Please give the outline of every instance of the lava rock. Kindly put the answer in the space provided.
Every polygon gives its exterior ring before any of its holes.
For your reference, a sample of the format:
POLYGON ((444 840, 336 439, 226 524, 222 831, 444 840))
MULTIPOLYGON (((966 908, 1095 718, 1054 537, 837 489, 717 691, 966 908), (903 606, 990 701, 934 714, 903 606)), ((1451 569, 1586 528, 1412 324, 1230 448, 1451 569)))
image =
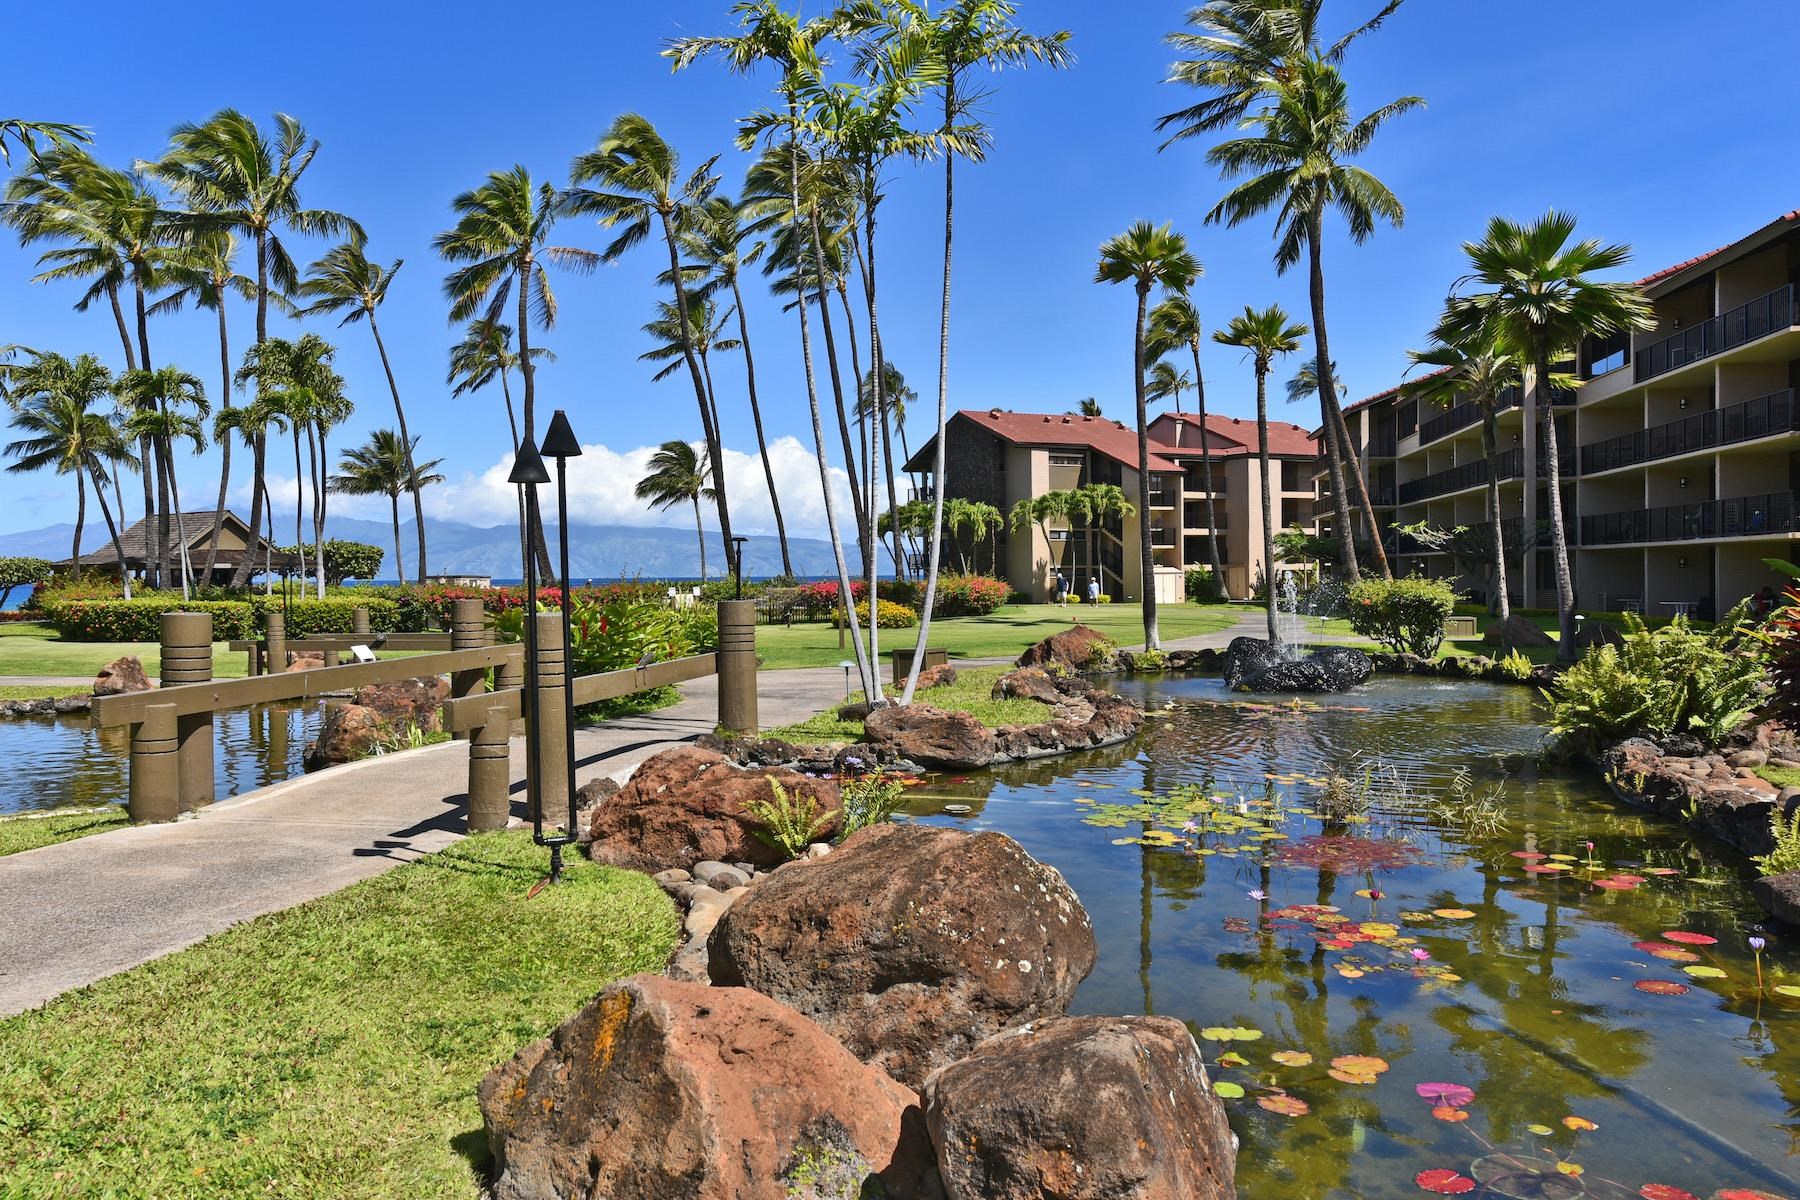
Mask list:
POLYGON ((1319 693, 1345 691, 1365 681, 1374 673, 1374 663, 1366 653, 1346 647, 1324 647, 1300 659, 1288 659, 1280 647, 1261 639, 1241 637, 1233 640, 1228 649, 1224 672, 1226 685, 1236 691, 1319 693))
POLYGON ((948 663, 943 663, 920 672, 916 685, 915 691, 928 690, 948 686, 955 682, 957 675, 955 667, 948 663))
MULTIPOLYGON (((781 767, 743 769, 715 751, 686 746, 661 752, 640 765, 625 786, 599 806, 590 822, 589 857, 599 863, 653 872, 673 866, 689 869, 701 861, 745 861, 759 868, 779 865, 785 856, 759 838, 760 824, 745 808, 751 800, 767 800, 772 795, 770 779, 780 783, 790 796, 811 795, 821 815, 841 808, 837 785, 829 779, 811 778, 781 767)), ((833 837, 839 826, 833 815, 818 836, 833 837)))
POLYGON ((864 740, 877 748, 880 755, 904 758, 935 768, 958 770, 973 769, 991 764, 995 757, 995 732, 967 712, 943 710, 929 705, 916 703, 904 706, 889 704, 874 709, 864 721, 864 740))
MULTIPOLYGON (((1526 616, 1514 614, 1502 621, 1497 621, 1490 625, 1483 635, 1484 643, 1498 647, 1513 649, 1541 648, 1555 645, 1555 640, 1526 616)), ((1594 636, 1605 638, 1600 633, 1594 636)))
POLYGON ((1077 624, 1071 628, 1053 635, 1026 649, 1015 662, 1017 666, 1042 666, 1057 664, 1069 670, 1082 671, 1100 668, 1113 650, 1112 642, 1103 634, 1089 627, 1077 624))
POLYGON ((1201 1051, 1185 1025, 1174 1018, 1089 1016, 1054 1019, 1002 1033, 977 1045, 968 1057, 933 1072, 923 1087, 925 1111, 948 1200, 1231 1200, 1234 1196, 1235 1145, 1221 1102, 1211 1091, 1201 1051))
POLYGON ((1096 963, 1096 944, 1087 914, 1059 872, 1034 860, 1004 834, 886 823, 859 831, 824 858, 772 873, 729 910, 709 941, 711 978, 722 984, 751 987, 798 1009, 840 1038, 856 1056, 915 1086, 932 1069, 961 1057, 978 1041, 1018 1022, 1063 1014, 1076 987, 1096 963))
POLYGON ((335 703, 326 705, 318 736, 305 747, 303 765, 308 772, 361 759, 373 753, 390 731, 390 727, 374 709, 351 703, 335 703))
MULTIPOLYGON (((1579 622, 1579 628, 1573 640, 1578 655, 1592 649, 1605 645, 1622 646, 1625 640, 1623 634, 1614 627, 1596 620, 1579 622)), ((1544 645, 1552 644, 1546 634, 1544 645)))
POLYGON ((1275 665, 1287 661, 1282 648, 1268 640, 1246 636, 1233 638, 1228 646, 1222 668, 1223 677, 1227 688, 1242 691, 1249 680, 1258 676, 1275 665))
POLYGON ((1036 700, 1053 705, 1062 702, 1064 693, 1057 680, 1043 669, 1036 667, 1020 667, 1004 674, 996 680, 991 690, 991 698, 996 700, 1014 698, 1036 700))
POLYGON ((609 776, 601 776, 580 785, 576 795, 576 839, 578 844, 585 845, 591 840, 591 821, 594 813, 602 802, 618 792, 619 784, 609 776))
POLYGON ((93 695, 100 696, 130 693, 151 690, 153 686, 148 678, 139 658, 132 655, 124 655, 108 663, 97 673, 93 686, 93 695))
POLYGON ((1800 931, 1800 871, 1757 878, 1751 885, 1753 895, 1766 912, 1795 930, 1800 931))
POLYGON ((392 728, 416 728, 429 734, 442 731, 441 708, 449 696, 450 686, 447 677, 433 675, 370 685, 357 689, 353 698, 355 704, 372 710, 392 728))
POLYGON ((478 1095, 494 1160, 493 1200, 612 1197, 640 1200, 742 1200, 783 1197, 846 1200, 869 1194, 913 1197, 940 1196, 932 1154, 914 1093, 856 1059, 821 1028, 801 1015, 758 993, 640 975, 609 987, 547 1038, 531 1044, 483 1079, 478 1095))

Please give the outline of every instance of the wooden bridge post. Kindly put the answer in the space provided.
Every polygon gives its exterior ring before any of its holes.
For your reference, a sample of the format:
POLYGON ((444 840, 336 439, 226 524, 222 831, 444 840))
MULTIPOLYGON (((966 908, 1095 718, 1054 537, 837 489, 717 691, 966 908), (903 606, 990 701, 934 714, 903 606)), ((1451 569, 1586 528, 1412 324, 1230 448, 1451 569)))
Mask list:
POLYGON ((572 785, 567 758, 567 723, 564 692, 569 682, 560 611, 535 614, 538 660, 528 727, 528 770, 541 771, 536 791, 546 823, 565 819, 572 785))
MULTIPOLYGON (((161 653, 160 686, 169 687, 212 682, 213 674, 212 651, 212 616, 207 613, 167 612, 160 615, 161 653)), ((179 743, 179 810, 188 812, 212 803, 214 796, 214 729, 211 711, 178 716, 176 736, 179 743)))
POLYGON ((468 787, 468 830, 472 832, 503 829, 510 816, 510 719, 504 706, 496 704, 487 710, 485 723, 473 732, 469 750, 468 787))
MULTIPOLYGON (((456 650, 477 648, 487 644, 484 604, 479 598, 455 599, 451 604, 451 649, 456 650)), ((450 694, 454 699, 479 694, 486 689, 486 669, 453 672, 450 683, 450 694)), ((457 734, 459 739, 469 735, 457 734)))
POLYGON ((134 823, 173 821, 180 813, 179 745, 174 705, 153 705, 148 708, 144 720, 132 726, 128 807, 129 816, 134 823))
POLYGON ((372 635, 369 609, 365 606, 360 605, 353 608, 351 622, 351 636, 365 638, 372 635))
POLYGON ((729 732, 754 735, 758 730, 755 633, 755 602, 751 600, 729 600, 718 603, 719 635, 717 657, 719 707, 718 724, 729 732))
POLYGON ((265 616, 264 655, 264 674, 281 674, 287 670, 286 648, 285 617, 281 612, 270 611, 265 616))

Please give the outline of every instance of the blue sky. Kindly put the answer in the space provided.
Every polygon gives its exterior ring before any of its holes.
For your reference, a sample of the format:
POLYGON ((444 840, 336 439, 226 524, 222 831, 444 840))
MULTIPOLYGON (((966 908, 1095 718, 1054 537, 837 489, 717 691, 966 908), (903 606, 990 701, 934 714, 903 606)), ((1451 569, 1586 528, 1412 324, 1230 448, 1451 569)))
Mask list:
MULTIPOLYGON (((499 481, 506 426, 497 394, 450 400, 442 375, 451 341, 431 237, 449 224, 449 198, 515 161, 554 182, 619 112, 646 113, 693 165, 716 152, 731 186, 747 160, 730 148, 735 120, 768 100, 769 77, 735 78, 708 64, 674 77, 656 51, 668 36, 728 30, 726 1, 533 5, 519 39, 506 11, 449 0, 431 5, 320 3, 244 7, 230 19, 170 19, 153 5, 105 3, 14 13, 2 110, 91 126, 99 155, 116 164, 159 154, 173 125, 226 107, 297 114, 324 145, 302 191, 306 203, 352 213, 369 231, 371 256, 406 260, 381 317, 413 428, 452 480, 428 502, 434 514, 486 525, 508 520, 511 501, 499 481), (78 18, 83 70, 55 53, 78 18), (147 46, 166 59, 149 82, 130 69, 147 46)), ((1357 398, 1395 382, 1462 265, 1459 244, 1495 213, 1527 218, 1554 204, 1577 212, 1584 232, 1633 244, 1633 277, 1730 241, 1800 203, 1786 90, 1800 8, 1734 0, 1696 8, 1673 0, 1411 0, 1380 32, 1360 43, 1345 67, 1359 111, 1408 93, 1428 106, 1393 123, 1364 160, 1407 204, 1407 224, 1356 248, 1335 228, 1325 249, 1332 345, 1348 387, 1357 398)), ((1129 418, 1131 295, 1090 282, 1097 245, 1135 219, 1171 220, 1189 235, 1206 269, 1197 297, 1210 323, 1253 303, 1306 311, 1304 272, 1275 275, 1266 223, 1229 230, 1201 223, 1223 186, 1194 142, 1160 153, 1153 120, 1193 95, 1160 82, 1171 56, 1160 37, 1181 21, 1181 3, 1023 0, 1020 21, 1034 30, 1072 29, 1075 67, 998 75, 986 114, 995 142, 987 163, 959 171, 951 406, 1061 411, 1094 394, 1111 416, 1129 418)), ((654 299, 657 255, 646 248, 588 278, 559 276, 560 324, 540 340, 560 356, 540 372, 541 404, 566 407, 590 453, 574 507, 587 519, 680 524, 640 512, 628 491, 645 446, 699 435, 692 397, 679 376, 657 385, 637 358, 654 299)), ((890 354, 922 394, 912 442, 923 439, 934 394, 941 176, 935 168, 894 170, 881 229, 883 324, 890 354)), ((796 439, 777 455, 793 532, 822 528, 793 316, 753 294, 750 316, 770 436, 796 439)), ((29 284, 34 256, 0 241, 0 342, 120 358, 109 316, 71 312, 73 288, 29 284)), ((360 411, 335 442, 352 442, 393 416, 366 328, 313 324, 342 347, 338 362, 360 411)), ((65 480, 0 475, 0 530, 69 520, 73 498, 65 480)), ((212 314, 190 311, 153 322, 155 357, 216 377, 212 314)), ((1210 404, 1229 415, 1253 412, 1249 369, 1221 346, 1206 361, 1210 404)), ((715 363, 729 450, 754 450, 737 359, 715 363)), ((732 482, 743 525, 771 531, 759 473, 734 455, 732 482)), ((589 222, 565 221, 555 240, 598 248, 607 236, 589 222)), ((1339 29, 1373 9, 1373 0, 1332 0, 1326 24, 1339 29)), ((211 455, 182 474, 192 495, 216 468, 211 455)), ((250 340, 251 313, 230 312, 239 347, 250 340)), ((347 512, 380 517, 385 507, 335 500, 347 512)), ((294 239, 295 255, 308 262, 327 246, 294 239)), ((1308 420, 1277 402, 1277 416, 1308 420)))

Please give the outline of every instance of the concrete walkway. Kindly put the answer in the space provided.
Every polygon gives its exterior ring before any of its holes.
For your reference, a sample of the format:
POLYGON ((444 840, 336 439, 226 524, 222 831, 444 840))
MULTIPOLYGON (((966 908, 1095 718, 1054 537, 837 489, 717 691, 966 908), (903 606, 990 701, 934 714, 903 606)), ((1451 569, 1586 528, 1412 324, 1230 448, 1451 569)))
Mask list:
MULTIPOLYGON (((362 761, 265 787, 177 822, 123 829, 0 858, 0 1015, 15 1014, 75 988, 185 947, 238 922, 304 902, 445 847, 460 837, 466 809, 467 743, 455 742, 362 761)), ((621 780, 652 754, 714 730, 717 710, 716 678, 682 685, 679 705, 577 731, 578 778, 583 782, 606 774, 621 780)), ((763 672, 759 678, 759 717, 765 728, 800 721, 843 698, 843 672, 835 667, 763 672)), ((512 742, 514 813, 523 818, 524 742, 512 742)))

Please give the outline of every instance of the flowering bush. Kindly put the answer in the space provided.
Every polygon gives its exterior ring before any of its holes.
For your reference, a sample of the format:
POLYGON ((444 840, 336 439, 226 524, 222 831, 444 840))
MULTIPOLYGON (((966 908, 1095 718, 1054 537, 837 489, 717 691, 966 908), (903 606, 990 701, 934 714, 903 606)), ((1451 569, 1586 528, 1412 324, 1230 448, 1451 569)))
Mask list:
POLYGON ((1433 657, 1444 637, 1446 621, 1454 609, 1456 594, 1450 581, 1410 577, 1391 580, 1365 579, 1349 589, 1348 619, 1354 632, 1379 642, 1393 651, 1433 657))
MULTIPOLYGON (((1008 602, 1011 589, 1005 581, 986 576, 940 573, 932 610, 934 617, 978 616, 990 614, 1008 602)), ((923 581, 903 580, 887 580, 878 585, 878 597, 921 611, 924 603, 925 587, 923 581)))
MULTIPOLYGON (((839 582, 826 580, 806 584, 799 587, 799 602, 807 616, 815 619, 831 617, 841 607, 839 582)), ((853 581, 851 585, 851 597, 859 603, 867 598, 867 585, 860 581, 853 581)))
MULTIPOLYGON (((909 628, 918 624, 918 615, 913 609, 890 601, 877 599, 876 622, 879 627, 885 629, 909 628)), ((869 603, 865 600, 860 602, 855 606, 858 619, 865 627, 869 621, 869 603)))

